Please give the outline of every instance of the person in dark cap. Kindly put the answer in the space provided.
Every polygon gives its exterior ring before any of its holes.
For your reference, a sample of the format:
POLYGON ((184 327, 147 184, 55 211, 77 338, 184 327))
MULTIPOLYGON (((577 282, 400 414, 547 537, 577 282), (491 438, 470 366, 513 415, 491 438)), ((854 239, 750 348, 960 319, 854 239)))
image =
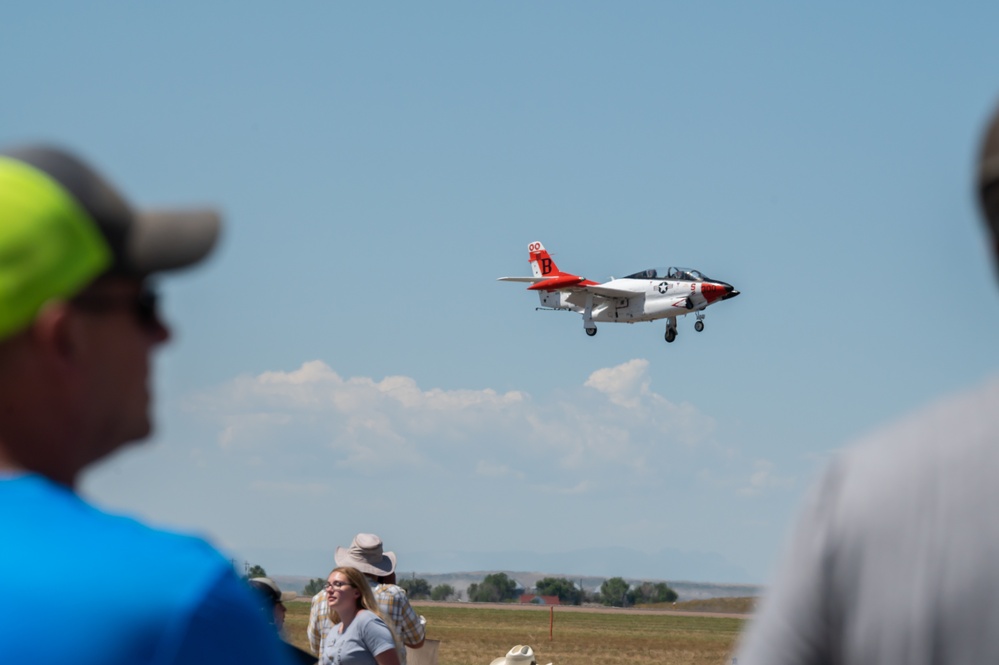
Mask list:
MULTIPOLYGON (((260 602, 260 608, 266 619, 283 639, 284 637, 283 631, 285 618, 287 611, 285 602, 295 599, 298 595, 293 592, 283 592, 275 581, 267 577, 258 577, 247 580, 249 584, 257 594, 260 602)), ((286 651, 295 663, 310 665, 317 663, 317 657, 285 641, 286 651)))
MULTIPOLYGON (((764 595, 759 612, 741 638, 736 660, 739 665, 878 664, 889 665, 942 663, 961 665, 999 662, 999 523, 992 511, 999 499, 999 381, 995 378, 965 393, 934 404, 837 454, 810 495, 794 529, 776 579, 764 595)), ((977 191, 995 261, 999 254, 999 114, 991 119, 980 154, 977 191)))
POLYGON ((283 630, 287 609, 284 603, 297 597, 294 592, 283 592, 275 581, 267 577, 258 577, 247 580, 250 585, 266 602, 264 606, 266 608, 268 621, 273 624, 279 633, 283 630))
POLYGON ((108 514, 87 503, 75 491, 82 470, 128 443, 145 438, 151 432, 149 355, 171 335, 159 312, 150 276, 196 264, 210 253, 220 232, 220 216, 211 209, 141 211, 134 208, 92 167, 66 150, 43 145, 0 150, 0 533, 1 598, 18 600, 0 608, 0 663, 116 665, 155 663, 285 663, 279 642, 263 621, 249 589, 239 580, 228 561, 202 540, 152 529, 132 519, 108 514))
MULTIPOLYGON (((406 665, 406 647, 413 649, 423 648, 425 640, 425 621, 413 610, 405 590, 395 584, 396 555, 390 551, 385 551, 381 538, 375 534, 358 533, 348 548, 337 546, 334 558, 337 566, 357 569, 368 581, 377 604, 401 643, 399 654, 401 664, 406 665)), ((330 617, 328 603, 328 588, 313 596, 307 632, 311 648, 318 656, 323 654, 327 635, 333 624, 330 617)))

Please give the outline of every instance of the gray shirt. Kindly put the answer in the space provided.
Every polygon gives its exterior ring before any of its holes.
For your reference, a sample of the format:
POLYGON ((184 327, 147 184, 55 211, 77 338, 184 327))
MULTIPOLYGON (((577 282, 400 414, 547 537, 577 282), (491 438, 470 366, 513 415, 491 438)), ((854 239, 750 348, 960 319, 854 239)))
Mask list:
POLYGON ((966 664, 999 663, 999 380, 993 380, 975 390, 933 405, 839 454, 809 496, 791 537, 784 562, 741 642, 737 665, 826 664, 966 664))
POLYGON ((342 624, 335 624, 325 636, 321 661, 322 665, 376 665, 375 656, 395 647, 395 643, 391 632, 383 620, 371 611, 361 610, 347 628, 340 632, 342 624))

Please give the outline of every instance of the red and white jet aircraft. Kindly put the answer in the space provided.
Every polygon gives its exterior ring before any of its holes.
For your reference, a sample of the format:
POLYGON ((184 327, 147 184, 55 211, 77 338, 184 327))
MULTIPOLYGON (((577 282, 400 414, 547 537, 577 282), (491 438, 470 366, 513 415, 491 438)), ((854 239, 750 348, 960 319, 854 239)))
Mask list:
POLYGON ((603 283, 599 283, 560 270, 540 241, 528 244, 533 277, 502 277, 497 280, 532 283, 528 290, 537 291, 542 305, 539 309, 567 310, 581 313, 585 332, 591 337, 597 333, 596 322, 618 322, 633 323, 666 318, 665 341, 672 343, 677 335, 676 318, 693 312, 697 320, 693 327, 699 332, 704 329, 704 310, 711 304, 732 298, 741 294, 731 284, 711 279, 696 270, 674 267, 649 269, 603 283))

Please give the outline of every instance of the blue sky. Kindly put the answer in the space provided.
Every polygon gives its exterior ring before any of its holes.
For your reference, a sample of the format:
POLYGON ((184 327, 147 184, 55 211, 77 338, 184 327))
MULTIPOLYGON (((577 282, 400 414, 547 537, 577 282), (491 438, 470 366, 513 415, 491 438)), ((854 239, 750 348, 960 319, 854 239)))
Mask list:
POLYGON ((175 339, 156 359, 157 435, 89 472, 82 491, 103 505, 206 535, 225 550, 280 574, 325 575, 335 549, 359 531, 378 532, 404 565, 406 552, 528 550, 548 553, 603 546, 716 553, 745 572, 734 581, 766 582, 802 494, 834 450, 873 429, 996 376, 999 296, 971 193, 974 157, 982 127, 999 96, 998 6, 993 3, 632 2, 380 3, 207 2, 8 3, 0 30, 0 144, 52 141, 86 154, 139 205, 213 202, 226 213, 226 237, 210 264, 162 282, 175 339), (661 264, 690 266, 735 285, 743 295, 709 310, 703 334, 681 319, 678 342, 665 344, 662 324, 604 325, 591 340, 576 315, 535 311, 537 297, 495 277, 528 274, 526 246, 542 240, 562 268, 599 281, 661 264))

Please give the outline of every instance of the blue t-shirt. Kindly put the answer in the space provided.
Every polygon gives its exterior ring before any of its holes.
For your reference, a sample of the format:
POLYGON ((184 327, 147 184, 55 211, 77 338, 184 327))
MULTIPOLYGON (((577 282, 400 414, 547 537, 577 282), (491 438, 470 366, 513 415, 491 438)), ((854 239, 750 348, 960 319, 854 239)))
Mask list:
POLYGON ((36 475, 0 478, 0 663, 100 665, 257 663, 287 663, 275 630, 266 624, 248 587, 235 574, 230 564, 202 539, 155 530, 132 519, 110 515, 92 507, 67 488, 36 475))
POLYGON ((396 647, 391 631, 382 619, 373 612, 362 609, 355 617, 348 627, 340 633, 341 624, 334 625, 326 637, 321 663, 331 665, 376 665, 375 656, 396 647))

